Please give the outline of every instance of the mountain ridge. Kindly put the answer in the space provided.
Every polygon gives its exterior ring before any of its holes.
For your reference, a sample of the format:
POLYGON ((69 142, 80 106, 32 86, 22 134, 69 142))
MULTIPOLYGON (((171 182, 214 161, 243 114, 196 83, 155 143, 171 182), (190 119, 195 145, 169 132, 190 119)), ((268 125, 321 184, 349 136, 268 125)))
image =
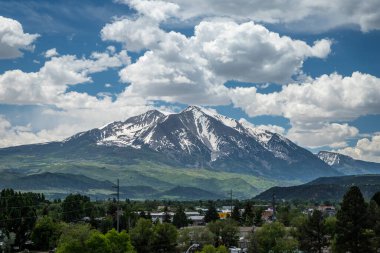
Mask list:
POLYGON ((367 174, 380 174, 380 163, 371 162, 367 161, 359 160, 353 158, 349 156, 334 152, 324 151, 320 151, 317 155, 320 159, 333 168, 341 173, 346 175, 367 174))

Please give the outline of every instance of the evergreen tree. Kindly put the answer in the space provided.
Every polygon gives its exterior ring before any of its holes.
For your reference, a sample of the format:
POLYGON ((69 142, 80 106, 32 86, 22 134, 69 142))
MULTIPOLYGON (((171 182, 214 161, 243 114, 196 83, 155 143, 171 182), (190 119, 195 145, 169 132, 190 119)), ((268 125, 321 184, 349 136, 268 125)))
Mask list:
POLYGON ((337 214, 336 235, 335 246, 338 252, 362 253, 366 253, 371 252, 369 240, 369 236, 366 230, 368 227, 368 214, 366 204, 360 190, 357 186, 352 186, 347 192, 344 196, 342 204, 340 209, 337 214))
POLYGON ((370 199, 374 201, 375 201, 378 206, 380 206, 380 192, 376 192, 372 198, 370 199))
POLYGON ((260 208, 258 208, 257 210, 256 208, 254 220, 254 225, 258 227, 262 225, 263 224, 262 215, 263 210, 260 208))
POLYGON ((78 194, 69 194, 62 203, 63 219, 66 222, 74 222, 79 220, 86 216, 91 216, 91 213, 93 209, 94 209, 89 197, 78 194))
POLYGON ((300 245, 300 249, 306 252, 314 253, 322 253, 324 247, 328 245, 327 235, 327 231, 325 225, 323 215, 319 210, 315 210, 312 215, 306 222, 301 225, 298 229, 298 237, 300 245))
POLYGON ((219 219, 219 215, 215 206, 214 202, 211 201, 210 200, 208 209, 205 214, 204 220, 206 223, 217 220, 219 219))
POLYGON ((185 211, 183 207, 181 206, 179 206, 176 211, 173 218, 173 225, 174 225, 178 228, 186 227, 189 223, 189 221, 185 213, 185 211))
POLYGON ((241 224, 242 220, 242 219, 239 207, 236 205, 235 205, 232 211, 231 215, 231 219, 235 220, 237 223, 241 224))
POLYGON ((171 223, 171 217, 169 213, 169 210, 167 206, 165 206, 164 209, 164 214, 162 220, 163 223, 171 223))
POLYGON ((242 224, 246 225, 247 226, 251 226, 253 225, 254 217, 255 216, 254 213, 253 207, 251 202, 247 201, 244 207, 244 211, 242 215, 242 224))
POLYGON ((376 253, 380 248, 380 207, 373 198, 372 199, 369 206, 369 222, 372 232, 373 235, 371 239, 371 243, 373 248, 376 253))

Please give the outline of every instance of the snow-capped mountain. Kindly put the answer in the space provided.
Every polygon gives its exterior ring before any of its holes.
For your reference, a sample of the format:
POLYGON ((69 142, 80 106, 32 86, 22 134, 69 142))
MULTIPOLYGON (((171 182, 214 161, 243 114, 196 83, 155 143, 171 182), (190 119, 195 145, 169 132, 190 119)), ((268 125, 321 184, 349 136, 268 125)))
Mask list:
POLYGON ((103 127, 74 135, 65 141, 65 145, 72 143, 92 143, 99 147, 109 147, 128 148, 128 152, 138 151, 148 153, 157 153, 180 166, 185 167, 191 167, 208 168, 213 170, 230 171, 265 176, 275 178, 298 179, 306 179, 339 174, 324 163, 310 152, 298 146, 281 135, 257 128, 244 121, 240 121, 223 116, 211 110, 195 106, 191 106, 179 113, 166 115, 156 110, 149 111, 141 115, 130 118, 123 122, 113 122, 103 127))
POLYGON ((349 156, 343 155, 338 153, 325 151, 320 151, 317 155, 320 159, 333 168, 339 172, 346 175, 367 174, 380 174, 380 164, 378 163, 364 161, 360 160, 356 160, 349 156))

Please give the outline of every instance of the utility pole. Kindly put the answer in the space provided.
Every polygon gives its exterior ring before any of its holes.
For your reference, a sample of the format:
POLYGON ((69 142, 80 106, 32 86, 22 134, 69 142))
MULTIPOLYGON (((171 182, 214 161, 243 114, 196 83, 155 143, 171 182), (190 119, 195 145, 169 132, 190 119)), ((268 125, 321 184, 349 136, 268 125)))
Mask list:
POLYGON ((116 188, 116 194, 113 194, 117 196, 117 215, 116 213, 117 217, 117 231, 120 232, 120 198, 119 200, 120 196, 120 190, 119 179, 117 179, 117 185, 112 187, 115 188, 116 188))

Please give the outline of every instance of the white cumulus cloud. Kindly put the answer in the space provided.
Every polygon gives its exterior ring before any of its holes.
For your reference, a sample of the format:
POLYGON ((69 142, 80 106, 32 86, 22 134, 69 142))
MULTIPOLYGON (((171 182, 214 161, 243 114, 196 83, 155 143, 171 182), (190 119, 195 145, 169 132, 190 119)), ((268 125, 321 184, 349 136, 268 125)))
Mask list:
POLYGON ((33 50, 34 48, 33 42, 40 36, 38 34, 34 34, 24 33, 22 25, 16 20, 0 16, 0 59, 9 59, 16 58, 22 56, 22 50, 33 50))
POLYGON ((44 55, 46 57, 44 58, 49 58, 54 57, 59 55, 59 54, 56 49, 57 48, 53 48, 48 50, 47 50, 44 55))
POLYGON ((359 139, 354 147, 348 147, 341 149, 336 150, 336 152, 344 154, 352 157, 356 159, 363 160, 378 162, 380 163, 380 134, 378 133, 369 138, 365 138, 359 139))
POLYGON ((343 26, 351 26, 358 27, 364 32, 380 29, 380 2, 376 0, 359 1, 357 0, 340 0, 330 1, 322 0, 318 1, 312 0, 295 0, 273 1, 249 0, 193 0, 189 1, 177 0, 165 0, 168 2, 174 3, 180 6, 178 15, 185 20, 189 20, 206 17, 229 17, 239 21, 250 20, 274 24, 283 24, 289 29, 297 29, 308 32, 319 32, 343 26))

